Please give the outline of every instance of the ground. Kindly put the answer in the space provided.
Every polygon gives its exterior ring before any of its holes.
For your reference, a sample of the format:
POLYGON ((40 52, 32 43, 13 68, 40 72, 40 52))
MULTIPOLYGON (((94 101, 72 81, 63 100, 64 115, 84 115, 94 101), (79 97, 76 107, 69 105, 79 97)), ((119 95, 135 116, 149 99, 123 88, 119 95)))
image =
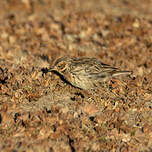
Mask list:
POLYGON ((0 151, 5 152, 88 152, 125 152, 129 151, 144 152, 148 152, 152 151, 152 18, 152 8, 152 0, 122 0, 118 1, 110 0, 77 0, 73 1, 67 0, 24 0, 20 1, 10 0, 5 1, 0 1, 0 102, 0 151), (82 56, 95 57, 106 63, 124 70, 132 70, 134 74, 130 77, 125 76, 112 79, 108 81, 106 86, 91 91, 86 91, 75 88, 63 81, 55 74, 46 72, 57 58, 68 55, 74 57, 82 56))

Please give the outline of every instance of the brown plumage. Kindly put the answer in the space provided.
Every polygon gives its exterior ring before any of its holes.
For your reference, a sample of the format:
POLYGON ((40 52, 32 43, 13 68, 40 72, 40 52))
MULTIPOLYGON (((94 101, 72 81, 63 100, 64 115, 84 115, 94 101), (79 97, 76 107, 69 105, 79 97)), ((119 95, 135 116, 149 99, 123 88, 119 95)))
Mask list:
POLYGON ((102 86, 100 85, 107 81, 113 77, 121 75, 130 75, 133 73, 130 71, 122 71, 117 68, 109 66, 109 65, 103 63, 99 60, 100 59, 83 57, 79 58, 75 58, 63 57, 61 58, 60 58, 55 62, 53 66, 49 71, 50 72, 54 72, 59 74, 60 75, 68 82, 72 85, 79 88, 86 90, 90 90, 90 89, 102 86))

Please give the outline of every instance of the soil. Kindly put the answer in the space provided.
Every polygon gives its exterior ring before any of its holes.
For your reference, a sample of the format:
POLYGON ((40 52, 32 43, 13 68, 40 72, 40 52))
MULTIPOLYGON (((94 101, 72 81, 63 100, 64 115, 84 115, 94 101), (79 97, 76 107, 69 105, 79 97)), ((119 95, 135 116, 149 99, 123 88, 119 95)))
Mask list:
POLYGON ((73 1, 67 0, 24 0, 20 1, 10 0, 5 1, 0 1, 0 151, 3 152, 99 152, 125 152, 129 151, 144 152, 148 152, 152 151, 152 7, 152 0, 122 0, 118 1, 110 0, 77 0, 73 1), (74 57, 82 56, 91 57, 95 57, 106 63, 124 70, 132 70, 134 74, 130 77, 125 76, 123 77, 114 78, 107 82, 107 86, 99 88, 91 92, 78 89, 71 86, 62 80, 55 74, 46 72, 57 58, 68 55, 74 57))

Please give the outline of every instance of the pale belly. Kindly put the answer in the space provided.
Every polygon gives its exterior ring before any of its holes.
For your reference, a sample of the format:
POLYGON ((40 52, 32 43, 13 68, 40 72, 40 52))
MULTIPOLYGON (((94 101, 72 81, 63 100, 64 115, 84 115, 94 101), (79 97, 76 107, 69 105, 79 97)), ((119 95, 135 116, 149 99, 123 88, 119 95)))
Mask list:
POLYGON ((77 77, 73 76, 71 80, 72 80, 71 83, 73 86, 86 90, 89 90, 93 88, 97 87, 97 82, 98 81, 89 79, 85 76, 77 77))

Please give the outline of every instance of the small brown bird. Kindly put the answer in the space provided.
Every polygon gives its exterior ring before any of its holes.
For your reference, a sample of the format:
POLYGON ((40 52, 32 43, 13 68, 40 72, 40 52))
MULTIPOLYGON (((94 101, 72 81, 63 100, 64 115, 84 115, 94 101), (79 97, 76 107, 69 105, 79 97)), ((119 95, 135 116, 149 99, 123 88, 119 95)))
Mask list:
POLYGON ((83 57, 77 58, 64 57, 57 59, 57 60, 51 69, 49 69, 49 72, 53 72, 59 75, 65 79, 63 80, 65 80, 73 86, 81 89, 88 90, 93 89, 97 87, 101 87, 103 83, 104 83, 113 77, 121 75, 131 75, 132 73, 132 71, 122 71, 117 68, 109 66, 109 65, 103 63, 99 60, 95 58, 91 58, 83 57))

